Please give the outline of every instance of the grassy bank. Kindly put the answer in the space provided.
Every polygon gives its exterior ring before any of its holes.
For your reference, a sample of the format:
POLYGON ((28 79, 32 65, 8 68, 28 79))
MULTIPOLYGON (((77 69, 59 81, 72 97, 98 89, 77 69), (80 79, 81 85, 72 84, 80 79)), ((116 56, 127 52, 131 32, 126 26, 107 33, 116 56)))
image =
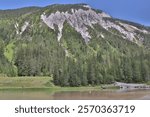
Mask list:
POLYGON ((52 78, 50 77, 0 77, 0 88, 40 88, 53 87, 54 85, 52 82, 52 78))
POLYGON ((91 87, 93 86, 79 87, 59 87, 54 85, 52 81, 54 80, 50 77, 0 77, 0 90, 53 90, 58 91, 56 90, 61 91, 79 91, 96 90, 100 90, 101 88, 101 86, 97 86, 91 87))
POLYGON ((150 81, 149 81, 145 84, 150 85, 150 81))

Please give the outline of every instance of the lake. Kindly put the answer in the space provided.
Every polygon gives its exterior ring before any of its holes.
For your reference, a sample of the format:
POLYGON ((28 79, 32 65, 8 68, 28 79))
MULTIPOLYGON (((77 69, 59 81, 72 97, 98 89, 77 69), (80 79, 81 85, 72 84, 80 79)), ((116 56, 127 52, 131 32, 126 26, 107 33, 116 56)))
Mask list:
POLYGON ((150 98, 150 90, 107 90, 89 91, 58 91, 40 90, 10 90, 12 91, 6 90, 1 90, 0 93, 0 100, 134 100, 138 99, 143 100, 149 100, 150 98))

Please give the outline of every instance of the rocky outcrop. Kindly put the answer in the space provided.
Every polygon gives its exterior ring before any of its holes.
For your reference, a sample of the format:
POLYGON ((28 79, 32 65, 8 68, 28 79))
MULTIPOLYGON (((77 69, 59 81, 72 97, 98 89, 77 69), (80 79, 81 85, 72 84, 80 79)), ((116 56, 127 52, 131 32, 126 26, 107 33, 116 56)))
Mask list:
POLYGON ((15 25, 16 33, 18 36, 19 32, 19 24, 17 23, 15 25))
POLYGON ((26 21, 22 27, 21 26, 21 30, 20 32, 19 25, 18 23, 15 24, 16 34, 18 35, 19 33, 19 35, 23 34, 29 25, 29 22, 26 21))
MULTIPOLYGON (((134 26, 129 25, 124 23, 119 22, 119 24, 116 23, 108 19, 110 18, 111 20, 111 16, 103 12, 99 13, 98 13, 94 10, 92 10, 90 6, 86 5, 84 5, 82 6, 88 8, 88 10, 78 9, 71 9, 71 13, 67 11, 68 12, 62 12, 58 11, 55 13, 51 13, 48 17, 44 12, 41 16, 41 18, 45 24, 55 31, 55 29, 54 25, 58 26, 58 28, 59 32, 57 38, 59 42, 62 36, 62 34, 64 23, 65 22, 66 22, 71 26, 79 33, 81 34, 86 43, 90 42, 91 36, 89 33, 88 28, 89 27, 93 28, 93 25, 97 25, 101 26, 108 31, 112 28, 120 32, 122 37, 131 41, 134 41, 135 39, 139 40, 143 40, 143 37, 137 35, 136 31, 139 31, 143 33, 147 33, 147 31, 145 30, 141 30, 134 26), (104 18, 109 18, 107 19, 104 18)), ((105 37, 103 36, 102 36, 103 38, 105 37)), ((135 43, 137 43, 136 40, 135 43)))
POLYGON ((29 22, 26 21, 22 27, 21 26, 21 30, 20 34, 22 34, 27 28, 29 26, 29 22))

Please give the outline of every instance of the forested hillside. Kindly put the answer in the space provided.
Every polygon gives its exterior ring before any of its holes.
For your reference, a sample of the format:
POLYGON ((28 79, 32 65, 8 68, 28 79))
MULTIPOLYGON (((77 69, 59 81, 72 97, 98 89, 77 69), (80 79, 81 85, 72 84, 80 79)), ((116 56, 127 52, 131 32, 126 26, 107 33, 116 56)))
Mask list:
POLYGON ((54 5, 42 8, 35 7, 19 9, 17 10, 0 11, 0 76, 49 76, 53 77, 55 85, 66 86, 76 86, 97 85, 101 84, 112 83, 115 81, 140 83, 150 81, 150 28, 134 23, 113 18, 101 11, 93 9, 86 5, 79 5, 54 5))

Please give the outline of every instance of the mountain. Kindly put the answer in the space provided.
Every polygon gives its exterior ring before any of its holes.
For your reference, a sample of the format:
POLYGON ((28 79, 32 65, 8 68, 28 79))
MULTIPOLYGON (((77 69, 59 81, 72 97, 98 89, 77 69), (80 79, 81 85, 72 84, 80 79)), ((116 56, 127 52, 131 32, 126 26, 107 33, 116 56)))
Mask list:
POLYGON ((108 14, 100 10, 93 9, 88 4, 63 5, 56 4, 45 7, 33 7, 10 10, 0 10, 0 76, 52 76, 55 84, 62 86, 81 86, 111 83, 115 81, 130 82, 146 82, 150 80, 150 28, 139 24, 114 18, 108 14))

